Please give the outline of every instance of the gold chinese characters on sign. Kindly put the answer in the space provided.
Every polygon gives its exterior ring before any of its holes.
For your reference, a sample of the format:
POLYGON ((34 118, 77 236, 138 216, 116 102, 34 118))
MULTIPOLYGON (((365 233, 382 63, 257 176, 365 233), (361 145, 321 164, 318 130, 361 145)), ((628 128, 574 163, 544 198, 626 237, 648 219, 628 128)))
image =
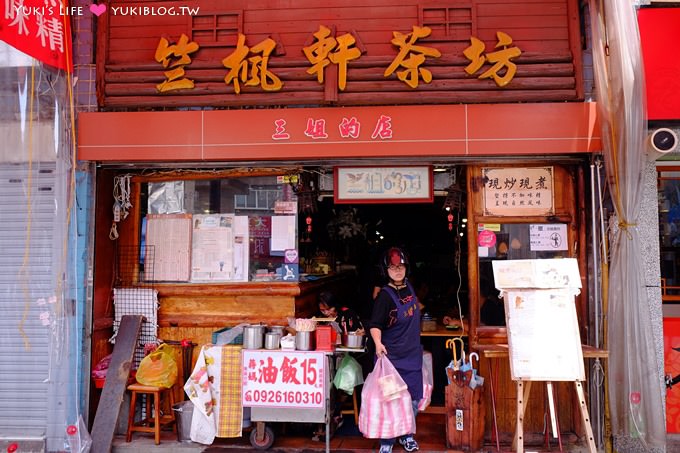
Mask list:
POLYGON ((348 61, 357 59, 361 56, 361 52, 358 48, 353 47, 356 43, 356 39, 351 34, 347 33, 336 38, 331 36, 331 30, 321 25, 319 29, 314 35, 316 42, 309 46, 303 48, 303 52, 308 60, 312 65, 307 71, 308 74, 317 74, 317 81, 321 84, 324 80, 324 68, 332 63, 338 65, 338 88, 343 92, 346 86, 347 68, 348 61))
MULTIPOLYGON (((269 61, 277 47, 277 42, 269 37, 250 47, 246 45, 246 35, 239 33, 235 49, 221 61, 227 72, 224 80, 227 85, 232 85, 236 94, 241 94, 241 85, 256 87, 269 92, 282 90, 284 84, 278 76, 268 68, 269 61)), ((301 49, 310 65, 306 72, 314 76, 319 84, 324 84, 326 67, 337 65, 337 88, 343 92, 346 88, 349 61, 359 60, 363 52, 357 37, 348 32, 335 37, 335 30, 320 25, 318 31, 313 34, 314 43, 301 49)), ((432 29, 413 25, 411 33, 393 32, 392 43, 399 51, 382 75, 386 78, 396 75, 397 79, 415 90, 421 82, 430 83, 433 79, 433 73, 424 66, 428 58, 439 58, 443 55, 436 48, 417 44, 418 39, 428 38, 432 29)), ((469 75, 475 75, 486 63, 493 65, 476 78, 481 79, 493 79, 499 87, 505 87, 515 76, 518 67, 512 61, 523 53, 517 46, 512 46, 512 39, 508 34, 498 31, 496 44, 493 52, 485 52, 485 43, 471 36, 471 45, 461 52, 470 62, 463 70, 469 75)), ((166 80, 156 86, 158 92, 195 88, 193 80, 185 77, 185 69, 192 61, 189 55, 199 50, 199 44, 182 34, 177 43, 171 44, 167 38, 161 38, 155 53, 155 60, 169 70, 164 73, 166 80)))
POLYGON ((491 216, 538 216, 554 214, 554 176, 553 167, 520 167, 490 168, 482 168, 482 179, 484 183, 483 195, 484 201, 484 215, 491 216))
POLYGON ((412 33, 406 35, 398 32, 393 32, 394 37, 390 42, 400 49, 399 53, 390 66, 385 70, 384 75, 386 77, 392 74, 399 66, 404 69, 397 73, 398 78, 412 88, 417 88, 421 76, 425 83, 430 83, 432 79, 432 75, 430 71, 420 67, 425 61, 426 57, 438 58, 442 55, 438 50, 428 47, 415 45, 416 40, 420 38, 425 38, 431 34, 431 29, 427 27, 420 27, 414 26, 412 33))
POLYGON ((189 54, 196 52, 200 46, 194 42, 190 42, 186 35, 182 34, 177 44, 170 45, 169 41, 165 38, 161 38, 155 53, 155 60, 163 65, 163 67, 171 69, 164 73, 166 80, 157 86, 157 90, 160 92, 182 89, 189 89, 194 87, 194 81, 185 77, 184 67, 192 63, 189 54))
POLYGON ((465 49, 464 54, 471 62, 465 69, 466 73, 472 75, 478 71, 486 61, 494 65, 477 77, 480 79, 492 78, 499 87, 506 86, 512 79, 516 72, 517 67, 511 60, 521 55, 521 51, 517 46, 509 47, 512 43, 512 39, 508 34, 498 31, 497 36, 498 40, 495 49, 501 49, 488 53, 484 54, 485 48, 485 44, 475 37, 471 37, 471 46, 465 49), (501 71, 505 68, 505 70, 501 76, 501 71))
POLYGON ((276 43, 271 37, 264 40, 250 48, 245 45, 246 36, 239 33, 237 46, 235 51, 227 57, 222 60, 223 66, 229 70, 224 80, 227 85, 233 84, 235 93, 240 94, 240 83, 244 83, 247 86, 259 86, 265 91, 277 91, 281 89, 283 84, 279 78, 272 72, 268 70, 268 64, 269 58, 272 52, 276 47, 276 43), (249 53, 254 55, 248 58, 249 53))

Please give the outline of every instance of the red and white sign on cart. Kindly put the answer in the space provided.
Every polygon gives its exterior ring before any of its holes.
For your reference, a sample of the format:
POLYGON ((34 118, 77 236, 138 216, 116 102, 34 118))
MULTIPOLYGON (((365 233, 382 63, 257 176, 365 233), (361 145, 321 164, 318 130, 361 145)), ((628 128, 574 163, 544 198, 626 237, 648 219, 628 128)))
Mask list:
POLYGON ((243 350, 242 367, 242 406, 251 407, 307 408, 321 408, 325 405, 327 362, 324 352, 307 351, 250 350, 243 350))
POLYGON ((48 65, 71 72, 73 67, 72 56, 70 21, 71 15, 90 14, 83 11, 83 7, 69 7, 67 0, 2 0, 2 14, 0 18, 0 39, 15 48, 48 65))

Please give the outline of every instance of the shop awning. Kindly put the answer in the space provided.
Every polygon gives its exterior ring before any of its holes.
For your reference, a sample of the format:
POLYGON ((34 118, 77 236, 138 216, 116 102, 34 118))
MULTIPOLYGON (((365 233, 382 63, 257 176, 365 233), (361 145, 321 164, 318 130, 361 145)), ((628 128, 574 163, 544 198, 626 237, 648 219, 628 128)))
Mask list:
POLYGON ((79 114, 78 160, 118 162, 201 162, 271 160, 276 161, 351 158, 402 158, 418 156, 439 157, 467 157, 565 155, 601 151, 600 129, 597 119, 595 102, 570 103, 442 105, 260 109, 139 112, 88 112, 79 114))

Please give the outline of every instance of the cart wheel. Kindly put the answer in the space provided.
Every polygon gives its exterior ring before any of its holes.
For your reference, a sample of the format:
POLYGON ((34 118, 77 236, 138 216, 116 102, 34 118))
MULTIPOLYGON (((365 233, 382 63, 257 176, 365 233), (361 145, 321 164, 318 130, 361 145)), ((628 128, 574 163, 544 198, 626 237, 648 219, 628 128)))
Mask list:
POLYGON ((258 441, 257 436, 257 429, 252 429, 250 436, 250 442, 253 447, 258 450, 265 450, 271 447, 274 441, 274 432, 269 426, 265 426, 264 435, 261 441, 258 441))

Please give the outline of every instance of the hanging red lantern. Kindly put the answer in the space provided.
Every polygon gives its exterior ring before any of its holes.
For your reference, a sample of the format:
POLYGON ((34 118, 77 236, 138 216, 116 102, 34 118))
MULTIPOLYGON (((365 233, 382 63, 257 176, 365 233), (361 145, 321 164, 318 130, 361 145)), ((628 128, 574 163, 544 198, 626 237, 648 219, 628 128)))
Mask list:
POLYGON ((452 223, 454 218, 453 214, 449 213, 447 217, 448 222, 451 223, 452 223))
POLYGON ((307 216, 305 220, 307 225, 307 226, 306 230, 308 234, 312 232, 312 218, 311 216, 307 216))

